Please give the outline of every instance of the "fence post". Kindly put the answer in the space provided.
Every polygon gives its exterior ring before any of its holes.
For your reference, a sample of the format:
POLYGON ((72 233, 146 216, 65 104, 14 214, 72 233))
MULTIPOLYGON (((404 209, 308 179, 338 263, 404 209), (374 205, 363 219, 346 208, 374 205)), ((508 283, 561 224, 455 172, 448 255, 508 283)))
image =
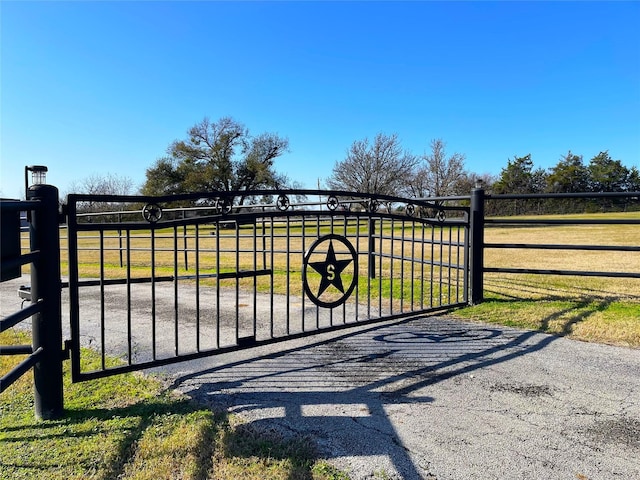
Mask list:
POLYGON ((478 304, 483 301, 484 246, 484 213, 485 195, 484 188, 473 188, 471 192, 470 215, 470 234, 471 238, 470 251, 470 297, 472 305, 478 304))
POLYGON ((38 259, 31 264, 31 294, 33 303, 42 301, 42 310, 32 317, 32 345, 34 351, 42 346, 43 352, 39 361, 34 365, 35 413, 37 418, 46 420, 60 418, 63 414, 63 402, 62 363, 63 359, 62 340, 59 218, 59 202, 58 189, 50 185, 39 184, 31 186, 27 192, 27 200, 40 200, 41 207, 32 212, 30 227, 31 250, 40 252, 38 259))

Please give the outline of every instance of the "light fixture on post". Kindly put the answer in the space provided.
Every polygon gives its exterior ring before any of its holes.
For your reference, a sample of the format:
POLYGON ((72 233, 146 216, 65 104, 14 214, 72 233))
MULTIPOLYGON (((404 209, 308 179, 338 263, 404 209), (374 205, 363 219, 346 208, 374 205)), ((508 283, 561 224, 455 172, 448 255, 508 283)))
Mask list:
POLYGON ((29 187, 28 172, 31 172, 31 185, 38 185, 46 183, 46 174, 48 170, 47 166, 39 165, 33 165, 31 166, 25 166, 25 194, 29 187))

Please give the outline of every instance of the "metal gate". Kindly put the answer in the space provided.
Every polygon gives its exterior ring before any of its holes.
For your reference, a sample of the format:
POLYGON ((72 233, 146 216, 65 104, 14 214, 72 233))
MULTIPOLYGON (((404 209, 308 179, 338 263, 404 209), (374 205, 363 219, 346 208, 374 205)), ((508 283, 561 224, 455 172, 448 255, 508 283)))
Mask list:
POLYGON ((180 195, 163 197, 68 195, 68 252, 72 371, 74 382, 275 342, 348 326, 434 311, 468 303, 469 208, 387 196, 312 190, 272 190, 180 195), (80 346, 90 346, 101 354, 98 364, 84 364, 80 346))

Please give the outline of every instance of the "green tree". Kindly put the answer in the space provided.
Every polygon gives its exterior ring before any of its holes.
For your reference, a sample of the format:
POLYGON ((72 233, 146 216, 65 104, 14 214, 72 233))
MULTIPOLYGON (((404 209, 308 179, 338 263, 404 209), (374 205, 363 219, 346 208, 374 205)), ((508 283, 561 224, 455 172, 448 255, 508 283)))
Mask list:
POLYGON ((546 187, 546 173, 541 169, 533 170, 533 163, 530 153, 523 157, 516 157, 512 160, 508 160, 507 166, 503 168, 499 177, 493 186, 494 192, 498 194, 521 194, 540 193, 544 191, 546 187))
POLYGON ((555 166, 551 168, 547 178, 548 190, 554 193, 566 193, 587 192, 589 184, 589 172, 587 168, 583 163, 583 156, 575 155, 570 150, 555 166))
MULTIPOLYGON (((498 179, 493 185, 493 192, 497 194, 526 194, 541 193, 546 190, 546 172, 542 169, 534 169, 530 153, 523 157, 516 157, 512 160, 509 160, 507 166, 503 168, 498 179)), ((544 206, 544 200, 539 200, 534 202, 514 200, 500 201, 500 206, 496 213, 511 215, 516 214, 541 213, 544 206)))
POLYGON ((592 158, 588 166, 590 181, 590 190, 593 192, 622 192, 627 190, 630 171, 622 164, 620 160, 613 160, 607 151, 603 151, 592 158))
MULTIPOLYGON (((162 158, 146 171, 146 181, 141 191, 147 195, 159 195, 206 191, 220 191, 224 192, 285 187, 288 182, 287 177, 276 172, 274 168, 274 160, 288 150, 288 140, 270 132, 253 137, 245 127, 230 117, 224 117, 213 123, 207 117, 189 129, 187 139, 175 141, 168 148, 168 156, 162 158)), ((241 196, 240 203, 244 200, 241 196)))
POLYGON ((627 184, 627 191, 632 192, 640 192, 640 171, 637 167, 633 166, 629 169, 629 174, 627 184))

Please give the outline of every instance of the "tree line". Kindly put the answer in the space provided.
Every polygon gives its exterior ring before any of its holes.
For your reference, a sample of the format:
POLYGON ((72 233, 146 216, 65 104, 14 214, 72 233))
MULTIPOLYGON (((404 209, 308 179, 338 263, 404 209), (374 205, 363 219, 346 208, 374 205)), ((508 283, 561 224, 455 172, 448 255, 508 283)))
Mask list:
MULTIPOLYGON (((327 184, 330 188, 394 195, 403 195, 418 198, 457 196, 468 195, 474 186, 481 185, 488 194, 518 194, 613 192, 640 192, 640 171, 634 166, 628 168, 619 160, 612 159, 607 151, 602 151, 585 164, 582 156, 569 152, 561 157, 557 164, 547 170, 535 167, 530 154, 509 160, 498 176, 469 172, 465 166, 465 155, 458 153, 447 155, 444 142, 440 139, 430 141, 430 150, 422 155, 415 155, 403 150, 396 135, 378 134, 371 143, 366 139, 354 142, 348 151, 345 159, 336 163, 327 184)), ((503 201, 498 204, 490 204, 487 208, 487 214, 565 213, 592 212, 603 210, 639 208, 638 201, 629 198, 611 199, 552 199, 503 201)))
MULTIPOLYGON (((364 193, 426 198, 468 195, 475 185, 481 184, 488 193, 504 194, 600 192, 640 192, 640 173, 637 167, 627 167, 603 150, 586 164, 582 156, 569 152, 561 157, 556 165, 546 170, 535 167, 530 154, 509 159, 499 175, 471 172, 466 167, 464 153, 446 153, 446 143, 441 139, 432 139, 423 154, 415 154, 403 148, 397 134, 378 133, 371 141, 367 138, 354 141, 348 149, 344 158, 335 162, 331 174, 324 182, 326 188, 364 193)), ((288 139, 273 133, 252 134, 244 125, 229 116, 214 121, 205 118, 189 129, 185 139, 173 141, 168 147, 166 155, 155 161, 145 172, 145 181, 140 190, 143 195, 167 195, 203 191, 242 191, 260 189, 299 188, 299 184, 274 168, 274 160, 290 150, 288 139)), ((604 205, 582 200, 567 202, 544 200, 534 206, 520 207, 516 200, 503 209, 503 214, 528 213, 532 209, 539 213, 555 210, 566 212, 597 210, 604 205)), ((130 193, 132 182, 112 175, 102 179, 94 177, 74 187, 81 193, 130 193), (105 191, 116 187, 119 191, 105 191)), ((627 203, 618 205, 609 201, 608 207, 628 208, 627 203)), ((246 200, 241 196, 235 200, 241 204, 246 200)))
MULTIPOLYGON (((628 168, 619 160, 614 160, 607 151, 602 151, 585 163, 582 156, 569 152, 561 157, 557 164, 547 170, 535 168, 530 154, 508 160, 507 166, 503 168, 499 177, 490 185, 490 192, 498 194, 586 193, 611 192, 640 192, 640 171, 634 166, 628 168)), ((608 210, 625 210, 630 208, 639 209, 638 201, 628 198, 609 199, 605 198, 593 199, 572 198, 570 199, 543 199, 525 202, 516 200, 502 203, 502 213, 507 214, 542 213, 564 213, 593 212, 608 210)))
POLYGON ((492 190, 496 193, 567 193, 590 192, 635 192, 640 190, 640 172, 636 166, 629 168, 623 165, 621 161, 612 159, 607 151, 602 151, 585 164, 582 156, 573 154, 570 150, 566 155, 562 156, 556 165, 547 170, 539 168, 535 169, 530 153, 523 157, 515 157, 509 160, 507 166, 503 168, 499 178, 492 184, 492 190))

